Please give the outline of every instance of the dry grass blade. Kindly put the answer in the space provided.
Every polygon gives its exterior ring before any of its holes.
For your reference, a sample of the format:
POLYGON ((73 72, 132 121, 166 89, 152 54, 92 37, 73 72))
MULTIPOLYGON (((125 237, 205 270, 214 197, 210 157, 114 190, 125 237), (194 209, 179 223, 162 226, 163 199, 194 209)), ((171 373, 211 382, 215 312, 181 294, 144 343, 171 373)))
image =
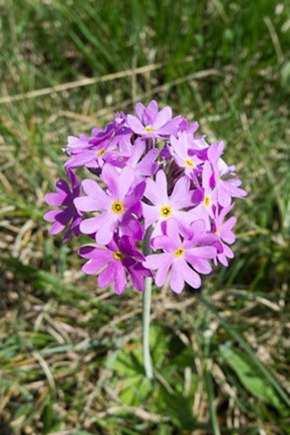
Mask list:
POLYGON ((60 92, 65 91, 76 88, 83 87, 99 83, 107 82, 116 80, 122 78, 129 77, 133 77, 139 74, 142 74, 162 68, 162 64, 158 63, 159 64, 153 64, 142 67, 137 68, 104 75, 100 77, 92 78, 85 78, 75 81, 58 85, 29 92, 21 94, 13 95, 8 95, 4 97, 0 98, 0 104, 8 103, 28 99, 35 98, 60 92))

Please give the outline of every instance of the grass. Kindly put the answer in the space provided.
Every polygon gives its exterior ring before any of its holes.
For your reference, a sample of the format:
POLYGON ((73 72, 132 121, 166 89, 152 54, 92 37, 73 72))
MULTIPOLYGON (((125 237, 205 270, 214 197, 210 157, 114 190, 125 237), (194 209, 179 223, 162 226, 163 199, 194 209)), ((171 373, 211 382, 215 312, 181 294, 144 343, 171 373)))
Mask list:
POLYGON ((0 5, 1 34, 0 83, 0 287, 1 291, 0 350, 0 434, 17 434, 166 434, 177 433, 215 434, 290 434, 289 391, 289 279, 290 243, 289 108, 290 75, 289 68, 289 6, 286 1, 261 0, 243 3, 217 0, 196 2, 184 0, 179 2, 143 0, 117 2, 68 0, 63 1, 1 0, 0 5), (184 291, 178 298, 169 292, 154 291, 151 344, 156 376, 152 386, 144 377, 141 356, 141 297, 130 288, 120 297, 97 289, 94 278, 84 277, 80 271, 81 262, 74 253, 79 245, 73 241, 64 246, 59 238, 48 237, 48 227, 42 218, 46 210, 44 198, 62 172, 63 157, 61 151, 67 136, 89 131, 95 125, 104 125, 117 110, 131 111, 137 99, 147 102, 152 98, 172 106, 175 112, 200 121, 201 129, 211 139, 226 139, 226 161, 234 162, 250 196, 237 205, 238 220, 235 258, 228 269, 218 271, 204 282, 202 295, 184 291), (39 97, 32 92, 51 88, 39 97), (136 68, 148 66, 148 70, 136 73, 136 68), (86 84, 86 78, 96 78, 93 84, 86 84), (121 77, 113 75, 125 70, 121 77))

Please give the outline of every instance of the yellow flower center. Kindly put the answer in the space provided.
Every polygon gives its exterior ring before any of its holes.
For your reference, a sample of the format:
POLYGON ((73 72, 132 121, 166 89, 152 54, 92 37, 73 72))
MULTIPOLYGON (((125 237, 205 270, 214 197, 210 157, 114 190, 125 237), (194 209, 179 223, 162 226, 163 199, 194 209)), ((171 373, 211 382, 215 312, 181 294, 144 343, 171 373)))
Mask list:
POLYGON ((211 202, 211 200, 209 196, 207 194, 204 199, 204 204, 206 207, 210 206, 211 202))
POLYGON ((115 251, 113 254, 114 259, 122 261, 120 260, 122 260, 126 257, 125 256, 122 252, 118 251, 115 251))
POLYGON ((193 168, 195 167, 195 164, 189 159, 185 159, 185 163, 188 167, 193 168))
POLYGON ((125 209, 124 204, 120 201, 114 201, 111 208, 113 212, 117 214, 121 214, 123 213, 125 209))
POLYGON ((185 249, 181 247, 177 249, 176 249, 173 254, 174 254, 175 257, 180 257, 184 255, 185 251, 185 249))
POLYGON ((144 128, 146 132, 153 132, 156 130, 154 129, 149 125, 146 125, 148 126, 144 126, 146 127, 144 128))
POLYGON ((217 228, 215 232, 216 235, 220 235, 221 229, 222 228, 218 227, 217 228))
POLYGON ((172 215, 172 211, 171 207, 170 207, 166 205, 161 207, 160 212, 162 217, 167 218, 171 216, 172 215))
POLYGON ((98 151, 97 154, 99 156, 101 156, 106 153, 106 150, 104 149, 102 149, 98 151))

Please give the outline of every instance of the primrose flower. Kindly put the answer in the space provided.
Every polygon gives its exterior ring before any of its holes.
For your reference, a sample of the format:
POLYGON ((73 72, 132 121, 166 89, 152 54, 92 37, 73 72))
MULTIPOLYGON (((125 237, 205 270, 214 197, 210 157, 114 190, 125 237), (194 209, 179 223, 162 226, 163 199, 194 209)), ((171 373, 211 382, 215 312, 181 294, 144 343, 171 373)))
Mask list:
POLYGON ((84 134, 80 134, 79 137, 69 136, 68 137, 68 142, 64 149, 68 155, 81 152, 83 150, 90 147, 90 137, 84 134))
POLYGON ((134 172, 135 176, 141 179, 148 176, 152 176, 157 171, 158 167, 158 163, 156 162, 159 152, 157 148, 154 148, 150 150, 144 155, 146 148, 145 142, 137 139, 134 146, 131 146, 131 155, 125 164, 128 167, 134 172))
POLYGON ((211 178, 213 173, 210 165, 208 161, 206 161, 203 166, 202 175, 202 187, 194 192, 193 201, 197 200, 199 203, 192 212, 193 220, 203 219, 206 224, 206 227, 209 231, 211 224, 211 220, 214 216, 214 206, 215 208, 217 203, 216 196, 216 191, 212 189, 211 184, 211 178))
POLYGON ((61 179, 56 182, 56 192, 48 193, 45 197, 46 203, 51 206, 62 207, 59 209, 55 209, 47 212, 44 217, 45 220, 53 223, 49 234, 54 235, 60 233, 68 226, 67 231, 64 236, 63 241, 66 242, 73 233, 77 236, 81 233, 79 228, 82 218, 82 213, 76 210, 73 200, 81 194, 81 187, 78 179, 72 171, 68 170, 67 175, 72 187, 71 191, 67 181, 61 179))
POLYGON ((167 179, 163 170, 160 170, 156 175, 156 180, 148 179, 146 189, 144 195, 152 204, 151 206, 143 201, 143 212, 145 223, 145 229, 154 224, 156 224, 152 234, 152 239, 158 235, 162 234, 161 223, 165 221, 172 220, 176 221, 180 226, 182 228, 186 230, 190 225, 192 221, 191 214, 184 210, 192 205, 191 194, 189 189, 190 181, 185 177, 180 178, 176 183, 169 198, 168 193, 167 179))
POLYGON ((79 255, 84 258, 89 260, 82 268, 83 272, 89 275, 98 274, 98 283, 99 287, 103 288, 113 283, 116 294, 121 295, 124 291, 127 284, 127 273, 133 285, 140 291, 144 290, 144 276, 151 276, 151 272, 143 267, 141 262, 145 257, 136 249, 132 240, 126 236, 121 237, 119 241, 116 235, 111 242, 107 246, 102 248, 93 246, 85 246, 79 249, 79 255))
POLYGON ((121 225, 124 218, 134 219, 133 214, 134 212, 138 214, 140 207, 140 199, 143 193, 145 185, 145 182, 133 187, 134 174, 125 167, 119 174, 113 166, 107 164, 103 167, 102 174, 102 179, 108 187, 108 193, 104 192, 96 181, 89 179, 84 180, 82 184, 83 189, 87 196, 82 196, 74 199, 75 208, 81 212, 96 212, 94 211, 104 212, 97 216, 83 220, 80 226, 81 232, 85 234, 95 234, 96 241, 97 243, 106 245, 112 240, 118 223, 121 225))
POLYGON ((168 280, 174 293, 181 293, 186 283, 195 289, 201 287, 201 275, 211 273, 213 264, 226 266, 234 254, 230 247, 236 238, 232 230, 237 218, 231 215, 234 205, 231 198, 243 198, 247 194, 241 187, 241 182, 236 176, 234 166, 228 166, 223 158, 224 142, 208 144, 205 135, 197 134, 199 126, 197 120, 190 124, 187 119, 180 115, 173 117, 171 108, 167 106, 160 109, 155 99, 146 106, 141 103, 136 103, 134 115, 119 112, 104 128, 94 127, 88 135, 69 136, 64 150, 68 158, 65 165, 68 181, 58 180, 55 191, 46 195, 46 203, 55 208, 44 215, 45 220, 52 223, 50 234, 57 234, 66 229, 63 241, 66 242, 71 235, 88 237, 89 244, 80 248, 79 255, 87 260, 82 269, 84 273, 97 275, 98 286, 103 288, 113 284, 116 294, 123 293, 128 283, 141 292, 144 288, 144 281, 152 276, 157 286, 161 286, 168 280), (76 175, 86 173, 81 182, 76 175), (92 239, 97 243, 92 245, 92 239))
POLYGON ((213 144, 209 147, 207 152, 209 161, 213 169, 213 174, 216 187, 216 194, 218 203, 223 207, 228 207, 231 203, 232 197, 241 198, 247 195, 245 190, 239 188, 241 181, 237 179, 232 178, 224 180, 221 177, 225 175, 229 175, 234 168, 228 167, 224 161, 219 157, 223 154, 224 148, 224 143, 220 142, 219 144, 213 144))
POLYGON ((147 109, 142 103, 138 103, 135 108, 135 112, 137 116, 127 115, 127 123, 131 130, 138 135, 142 136, 145 138, 157 138, 177 133, 179 125, 182 120, 181 116, 172 119, 172 109, 168 106, 164 107, 161 111, 158 111, 158 106, 157 102, 153 100, 148 106, 147 109))
POLYGON ((179 293, 184 289, 185 282, 195 289, 201 287, 201 280, 198 273, 209 274, 212 268, 207 260, 215 258, 217 252, 215 247, 210 245, 202 246, 197 246, 194 239, 192 238, 182 240, 180 236, 177 224, 173 221, 166 222, 166 230, 164 235, 155 238, 154 243, 154 248, 163 250, 164 253, 148 255, 143 265, 153 270, 157 270, 155 277, 155 282, 157 286, 163 286, 170 270, 170 287, 175 293, 179 293))
POLYGON ((226 215, 230 212, 234 205, 234 204, 221 210, 219 213, 217 211, 213 224, 213 231, 217 236, 222 246, 222 250, 217 254, 217 258, 213 261, 217 264, 217 260, 225 266, 228 266, 228 258, 230 259, 234 257, 234 252, 227 246, 234 243, 236 238, 232 230, 237 221, 236 217, 232 216, 228 220, 224 220, 226 215))
POLYGON ((177 139, 173 136, 170 137, 171 149, 171 153, 173 158, 179 167, 184 168, 185 175, 191 178, 193 172, 196 172, 196 168, 204 162, 200 159, 197 154, 194 150, 190 141, 190 136, 183 131, 177 139))

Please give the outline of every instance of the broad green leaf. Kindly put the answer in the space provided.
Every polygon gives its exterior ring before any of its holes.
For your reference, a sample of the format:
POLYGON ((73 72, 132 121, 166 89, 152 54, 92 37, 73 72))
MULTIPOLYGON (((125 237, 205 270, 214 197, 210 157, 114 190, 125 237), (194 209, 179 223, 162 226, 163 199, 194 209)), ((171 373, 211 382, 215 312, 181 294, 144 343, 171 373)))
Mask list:
POLYGON ((175 392, 171 394, 165 388, 161 386, 161 388, 158 402, 156 404, 161 412, 171 419, 174 425, 180 430, 186 430, 184 429, 194 430, 197 425, 196 419, 193 413, 192 406, 193 402, 193 398, 185 397, 181 394, 175 392))
POLYGON ((215 316, 218 321, 225 329, 239 344, 243 348, 249 359, 251 363, 265 380, 265 381, 271 385, 273 389, 288 407, 290 408, 290 399, 288 395, 280 384, 268 370, 260 361, 256 356, 251 348, 245 340, 239 333, 227 320, 223 318, 213 306, 205 299, 201 295, 197 295, 199 301, 215 316))
POLYGON ((231 347, 231 346, 227 344, 220 347, 221 354, 225 362, 229 365, 239 378, 241 382, 248 391, 255 396, 265 402, 272 405, 274 407, 283 415, 287 415, 287 409, 271 384, 263 377, 255 365, 241 352, 231 347))
POLYGON ((141 347, 136 345, 136 347, 133 351, 131 350, 129 351, 125 348, 120 350, 117 358, 113 364, 113 369, 119 372, 128 376, 133 376, 145 373, 144 372, 142 361, 142 356, 141 347))
POLYGON ((169 336, 168 331, 164 328, 160 326, 154 325, 150 325, 150 349, 152 358, 154 363, 154 366, 157 370, 161 366, 168 350, 168 344, 169 336))
POLYGON ((120 398, 124 404, 131 406, 142 406, 146 401, 146 399, 152 390, 151 382, 143 375, 130 376, 125 378, 119 382, 119 386, 121 387, 120 398))

